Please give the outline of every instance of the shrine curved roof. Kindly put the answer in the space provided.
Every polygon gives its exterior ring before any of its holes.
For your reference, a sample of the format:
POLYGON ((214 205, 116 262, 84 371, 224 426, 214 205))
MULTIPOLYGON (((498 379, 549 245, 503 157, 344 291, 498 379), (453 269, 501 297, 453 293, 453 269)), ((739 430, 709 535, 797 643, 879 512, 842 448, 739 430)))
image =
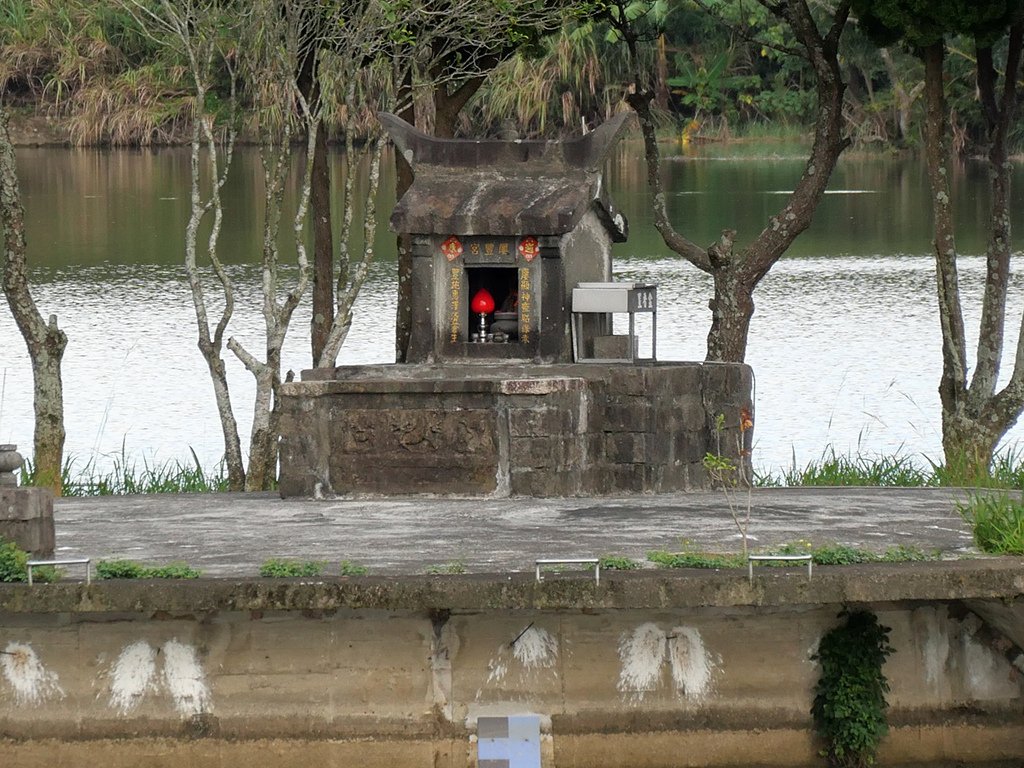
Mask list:
POLYGON ((572 231, 588 211, 595 211, 614 241, 625 241, 628 230, 624 216, 615 209, 603 182, 603 166, 607 155, 628 126, 632 115, 620 115, 587 135, 567 141, 522 141, 439 139, 425 134, 393 115, 382 113, 379 117, 398 149, 413 167, 414 182, 396 205, 389 224, 394 231, 418 234, 457 234, 466 236, 561 235, 572 231))

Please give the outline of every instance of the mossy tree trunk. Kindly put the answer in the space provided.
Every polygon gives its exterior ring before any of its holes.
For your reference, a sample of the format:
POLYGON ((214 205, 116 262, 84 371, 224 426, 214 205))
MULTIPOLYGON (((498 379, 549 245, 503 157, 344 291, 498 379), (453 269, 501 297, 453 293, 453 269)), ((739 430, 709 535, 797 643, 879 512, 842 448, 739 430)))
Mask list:
POLYGON ((328 158, 327 129, 321 120, 318 128, 312 165, 312 180, 310 206, 313 234, 311 348, 313 367, 318 364, 325 347, 334 315, 334 257, 331 203, 331 176, 328 158))
POLYGON ((1014 367, 1008 384, 996 391, 1005 336, 1007 290, 1009 285, 1011 248, 1010 215, 1010 173, 1007 140, 1017 110, 1020 68, 1024 49, 1024 22, 1008 27, 1007 56, 1001 87, 990 42, 976 44, 976 67, 978 91, 986 122, 991 192, 986 255, 986 275, 974 369, 968 377, 967 345, 958 281, 957 259, 950 178, 949 122, 944 79, 945 43, 941 40, 924 47, 926 112, 925 129, 926 155, 932 207, 938 303, 942 341, 942 371, 939 387, 942 415, 944 460, 953 482, 971 483, 988 476, 997 441, 1015 424, 1024 408, 1024 331, 1018 337, 1014 367))
POLYGON ((57 496, 62 494, 62 468, 65 437, 61 362, 67 343, 67 335, 58 327, 56 315, 51 315, 48 322, 44 321, 32 297, 27 275, 27 251, 24 223, 24 214, 17 177, 15 155, 10 139, 7 112, 0 106, 0 222, 3 232, 2 284, 5 297, 28 350, 33 373, 34 433, 33 458, 37 484, 50 488, 57 496))

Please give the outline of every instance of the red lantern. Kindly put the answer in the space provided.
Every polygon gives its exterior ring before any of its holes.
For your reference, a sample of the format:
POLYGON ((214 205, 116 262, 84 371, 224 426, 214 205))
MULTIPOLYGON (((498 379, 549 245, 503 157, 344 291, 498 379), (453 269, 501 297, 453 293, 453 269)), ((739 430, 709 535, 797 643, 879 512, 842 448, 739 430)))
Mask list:
POLYGON ((476 292, 472 298, 470 305, 472 312, 479 314, 488 314, 494 311, 495 307, 495 302, 491 294, 487 290, 482 288, 476 292))

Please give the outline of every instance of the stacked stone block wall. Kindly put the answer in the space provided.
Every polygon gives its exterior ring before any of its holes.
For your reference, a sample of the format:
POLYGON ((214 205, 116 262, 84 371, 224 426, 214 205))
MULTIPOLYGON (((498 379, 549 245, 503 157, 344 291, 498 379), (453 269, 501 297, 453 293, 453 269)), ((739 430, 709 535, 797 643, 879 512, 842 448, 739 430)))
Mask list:
POLYGON ((739 431, 740 411, 752 411, 750 368, 742 365, 716 366, 692 363, 640 365, 619 365, 382 367, 339 368, 330 375, 308 371, 303 381, 284 386, 281 489, 283 496, 310 496, 319 492, 390 494, 417 493, 519 495, 537 497, 670 492, 707 485, 702 459, 710 451, 743 461, 743 440, 750 436, 739 431), (720 413, 724 418, 724 430, 714 428, 720 413))

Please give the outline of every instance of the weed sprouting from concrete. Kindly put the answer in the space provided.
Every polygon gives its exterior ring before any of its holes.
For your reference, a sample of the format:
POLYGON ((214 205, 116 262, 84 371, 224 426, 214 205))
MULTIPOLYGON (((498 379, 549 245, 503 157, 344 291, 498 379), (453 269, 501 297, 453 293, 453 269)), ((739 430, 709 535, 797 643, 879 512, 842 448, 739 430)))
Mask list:
POLYGON ((266 561, 260 566, 259 573, 260 577, 270 578, 316 577, 322 575, 326 564, 320 561, 304 560, 296 560, 280 558, 273 558, 266 561))
POLYGON ((114 560, 102 560, 97 563, 96 568, 97 577, 102 580, 117 579, 194 579, 201 577, 201 572, 182 562, 174 562, 158 566, 146 566, 131 560, 116 559, 114 560))
POLYGON ((1015 498, 1006 493, 974 494, 966 503, 957 503, 957 510, 965 520, 971 525, 975 542, 982 551, 997 554, 1024 555, 1024 498, 1015 498))
POLYGON ((360 576, 365 575, 370 571, 366 566, 347 560, 342 560, 340 563, 340 574, 343 576, 360 576))
POLYGON ((448 562, 429 566, 426 570, 427 575, 445 575, 462 574, 466 573, 466 564, 460 559, 456 559, 448 562))
MULTIPOLYGON (((816 546, 805 539, 755 551, 755 554, 794 555, 811 555, 814 565, 849 565, 863 563, 889 563, 930 561, 940 559, 941 553, 937 551, 928 552, 916 547, 901 544, 879 552, 842 544, 826 543, 816 546)), ((648 560, 663 568, 682 568, 713 569, 746 568, 747 560, 743 555, 726 553, 711 553, 695 551, 684 541, 685 549, 679 552, 657 550, 646 553, 648 560)), ((792 563, 766 562, 763 566, 781 568, 794 567, 792 563)))
POLYGON ((750 412, 745 407, 740 413, 736 443, 736 460, 723 454, 721 443, 726 427, 724 414, 718 414, 715 421, 716 453, 706 453, 702 463, 713 483, 722 489, 732 518, 741 538, 744 560, 748 553, 748 534, 752 511, 752 490, 753 478, 748 475, 746 458, 750 452, 744 448, 744 434, 754 426, 750 412), (745 488, 746 494, 745 505, 737 498, 741 488, 745 488))

